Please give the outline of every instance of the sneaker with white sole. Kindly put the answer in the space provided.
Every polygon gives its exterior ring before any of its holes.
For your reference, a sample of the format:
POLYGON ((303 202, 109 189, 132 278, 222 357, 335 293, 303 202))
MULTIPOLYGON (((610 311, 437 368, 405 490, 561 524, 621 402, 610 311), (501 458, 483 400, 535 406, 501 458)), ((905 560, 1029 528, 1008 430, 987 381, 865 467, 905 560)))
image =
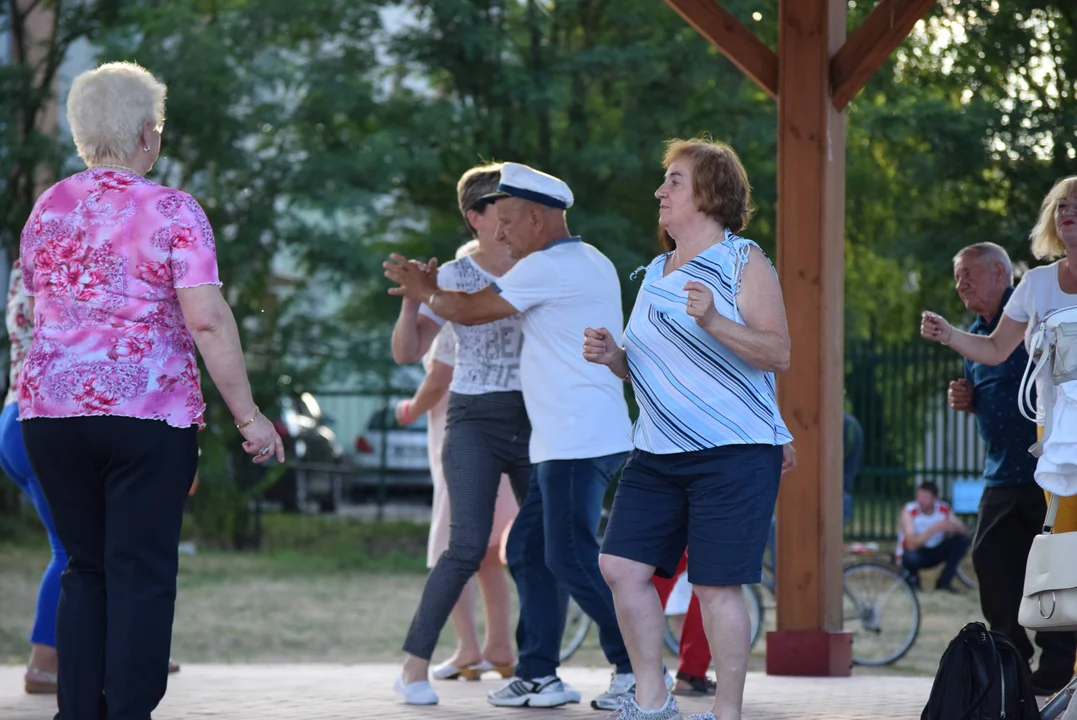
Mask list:
POLYGON ((668 695, 665 705, 661 708, 656 710, 644 710, 638 705, 633 697, 629 696, 623 700, 619 714, 614 716, 620 720, 678 720, 682 718, 675 699, 672 695, 668 695))
POLYGON ((422 681, 405 684, 399 675, 394 682, 393 690, 406 704, 415 705, 433 705, 438 704, 439 700, 438 696, 429 681, 422 681))
POLYGON ((580 691, 572 687, 567 683, 562 682, 565 694, 566 694, 566 702, 577 704, 581 703, 582 697, 580 691))
MULTIPOLYGON (((624 698, 633 696, 635 692, 635 678, 633 673, 616 673, 612 674, 609 689, 592 700, 591 705, 593 709, 614 711, 620 708, 624 698)), ((668 671, 664 671, 664 682, 667 692, 671 692, 675 685, 675 681, 668 671)))
POLYGON ((488 693, 488 700, 492 705, 502 707, 521 707, 546 708, 558 707, 569 702, 565 686, 557 676, 548 676, 531 680, 515 678, 502 688, 488 693))

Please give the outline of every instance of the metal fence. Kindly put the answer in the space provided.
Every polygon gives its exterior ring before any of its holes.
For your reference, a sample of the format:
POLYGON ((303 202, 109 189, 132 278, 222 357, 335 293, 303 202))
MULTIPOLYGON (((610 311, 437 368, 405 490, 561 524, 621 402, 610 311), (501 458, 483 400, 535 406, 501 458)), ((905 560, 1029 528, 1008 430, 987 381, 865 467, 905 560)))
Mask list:
POLYGON ((946 347, 919 342, 885 346, 866 344, 850 346, 846 358, 846 385, 847 407, 863 426, 864 440, 862 467, 854 485, 854 517, 846 529, 846 537, 857 540, 885 540, 895 537, 901 506, 913 499, 916 483, 926 479, 937 481, 944 499, 951 499, 955 481, 979 480, 985 451, 972 414, 955 412, 947 408, 946 395, 949 382, 963 377, 963 360, 946 347))
MULTIPOLYGON (((854 487, 854 515, 845 532, 849 540, 886 540, 895 537, 901 506, 913 499, 916 484, 923 479, 935 480, 948 500, 955 481, 979 479, 985 450, 976 428, 974 415, 950 411, 946 405, 947 383, 963 376, 962 359, 945 347, 919 342, 898 345, 854 344, 848 348, 846 358, 846 406, 864 427, 863 462, 854 487)), ((398 516, 400 512, 418 517, 431 491, 426 449, 425 418, 404 429, 394 421, 392 409, 397 399, 410 396, 412 388, 329 389, 314 393, 325 426, 333 431, 349 462, 331 467, 309 460, 295 464, 295 486, 284 491, 300 499, 300 509, 332 511, 376 519, 398 516)))

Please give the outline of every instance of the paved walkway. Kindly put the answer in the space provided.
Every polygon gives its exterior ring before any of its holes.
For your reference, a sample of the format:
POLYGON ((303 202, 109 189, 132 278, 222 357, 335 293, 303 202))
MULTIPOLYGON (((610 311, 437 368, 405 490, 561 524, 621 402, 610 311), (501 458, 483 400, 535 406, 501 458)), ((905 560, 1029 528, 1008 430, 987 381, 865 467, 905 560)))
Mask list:
MULTIPOLYGON (((583 692, 584 703, 553 710, 508 710, 491 707, 484 696, 501 681, 437 683, 442 703, 435 708, 415 708, 400 704, 389 690, 398 668, 390 665, 298 665, 187 665, 170 680, 169 692, 155 716, 155 720, 191 720, 211 718, 234 720, 341 720, 422 718, 428 720, 563 718, 587 718, 604 720, 609 714, 589 709, 588 700, 605 688, 609 679, 607 671, 563 667, 563 678, 583 692)), ((918 720, 931 687, 931 679, 882 676, 860 676, 834 679, 782 678, 753 673, 747 680, 744 720, 918 720)), ((0 666, 0 717, 4 720, 51 720, 55 711, 54 697, 33 697, 22 694, 22 668, 0 666)), ((687 698, 680 704, 683 713, 706 711, 708 702, 687 698)))

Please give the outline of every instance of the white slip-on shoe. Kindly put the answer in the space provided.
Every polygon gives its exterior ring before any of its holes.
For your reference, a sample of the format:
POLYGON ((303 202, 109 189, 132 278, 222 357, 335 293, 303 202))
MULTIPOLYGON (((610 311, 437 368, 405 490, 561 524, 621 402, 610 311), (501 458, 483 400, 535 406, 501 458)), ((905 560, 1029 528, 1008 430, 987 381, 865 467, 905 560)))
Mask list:
POLYGON ((422 681, 405 684, 399 675, 394 682, 393 690, 406 704, 415 705, 433 705, 438 704, 439 700, 438 696, 429 681, 422 681))

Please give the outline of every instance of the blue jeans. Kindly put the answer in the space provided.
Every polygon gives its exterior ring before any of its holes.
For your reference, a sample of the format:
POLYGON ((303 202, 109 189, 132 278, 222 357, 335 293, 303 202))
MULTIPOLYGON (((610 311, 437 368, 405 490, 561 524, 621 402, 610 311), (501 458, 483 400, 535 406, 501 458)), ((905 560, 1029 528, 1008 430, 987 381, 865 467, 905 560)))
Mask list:
POLYGON ((598 627, 600 643, 607 659, 619 673, 631 672, 631 662, 618 626, 611 592, 598 567, 599 545, 597 535, 605 493, 612 477, 624 462, 625 452, 598 458, 541 462, 533 467, 528 491, 510 532, 506 548, 508 566, 517 585, 520 602, 520 616, 517 629, 519 656, 516 675, 525 680, 557 674, 568 592, 598 627))
POLYGON ((32 471, 23 440, 22 430, 18 420, 18 405, 13 403, 4 408, 0 416, 0 464, 5 474, 21 488, 30 499, 47 533, 52 556, 43 576, 39 590, 34 624, 30 636, 30 643, 56 648, 56 619, 61 587, 61 575, 67 563, 67 556, 56 532, 48 504, 43 491, 32 471))

